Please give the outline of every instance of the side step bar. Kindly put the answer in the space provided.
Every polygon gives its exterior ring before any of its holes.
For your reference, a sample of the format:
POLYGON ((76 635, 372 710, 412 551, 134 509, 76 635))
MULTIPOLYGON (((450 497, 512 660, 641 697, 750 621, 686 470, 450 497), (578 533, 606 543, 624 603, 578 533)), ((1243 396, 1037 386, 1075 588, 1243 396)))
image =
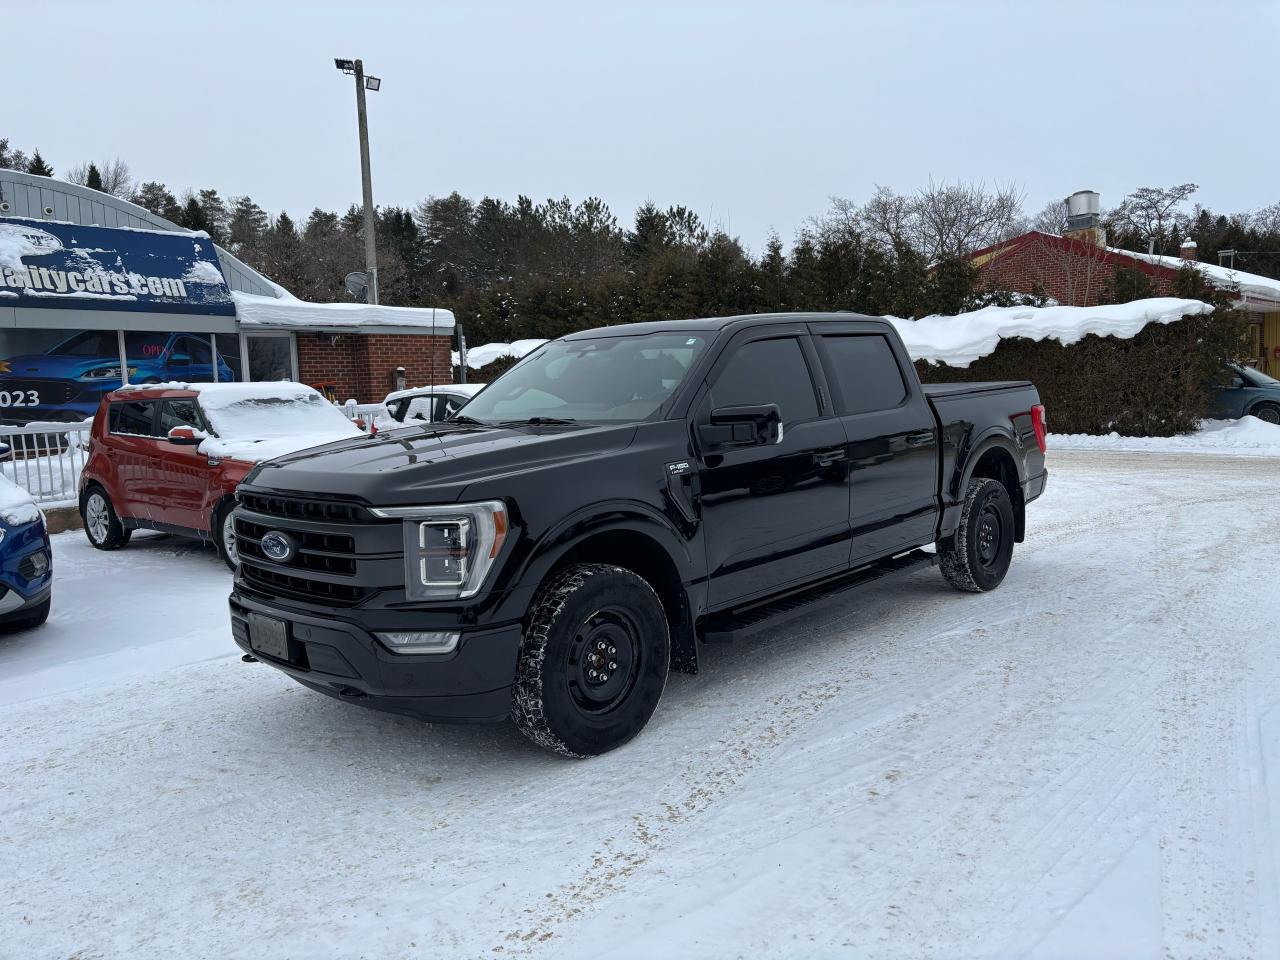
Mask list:
POLYGON ((937 554, 917 549, 872 564, 766 602, 711 616, 705 620, 700 632, 705 643, 729 642, 806 614, 813 603, 846 595, 894 576, 938 563, 937 554))

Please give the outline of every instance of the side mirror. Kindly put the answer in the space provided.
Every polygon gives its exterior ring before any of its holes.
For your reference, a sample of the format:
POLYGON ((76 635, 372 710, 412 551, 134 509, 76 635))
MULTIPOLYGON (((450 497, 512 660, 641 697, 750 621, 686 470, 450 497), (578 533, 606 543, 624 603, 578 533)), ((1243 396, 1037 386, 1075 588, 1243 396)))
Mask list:
POLYGON ((777 444, 783 439, 783 428, 779 407, 775 404, 763 404, 716 408, 711 412, 710 422, 701 426, 699 430, 700 439, 709 448, 732 446, 753 446, 777 444))
POLYGON ((1244 382, 1242 378, 1238 376, 1232 378, 1229 389, 1240 389, 1244 387, 1244 382))
POLYGON ((205 437, 204 433, 190 426, 180 425, 172 428, 168 431, 167 440, 176 445, 198 445, 205 437))

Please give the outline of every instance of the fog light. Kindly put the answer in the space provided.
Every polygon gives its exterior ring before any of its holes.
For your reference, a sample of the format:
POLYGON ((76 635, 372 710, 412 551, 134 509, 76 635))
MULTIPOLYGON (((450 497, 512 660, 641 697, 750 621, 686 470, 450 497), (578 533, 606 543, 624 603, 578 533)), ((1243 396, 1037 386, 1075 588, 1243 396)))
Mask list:
POLYGON ((399 654, 443 654, 452 652, 457 646, 460 636, 458 632, 434 631, 436 632, 380 632, 373 635, 392 652, 399 654))
POLYGON ((43 575, 49 569, 49 561, 48 556, 44 550, 35 551, 31 556, 32 568, 36 577, 43 575))

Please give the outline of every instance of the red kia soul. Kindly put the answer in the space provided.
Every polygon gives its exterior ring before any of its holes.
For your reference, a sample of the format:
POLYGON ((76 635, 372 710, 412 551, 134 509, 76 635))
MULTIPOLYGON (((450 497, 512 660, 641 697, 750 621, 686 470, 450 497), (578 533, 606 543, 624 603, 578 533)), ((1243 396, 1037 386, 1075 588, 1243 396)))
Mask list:
POLYGON ((212 541, 230 567, 236 566, 236 543, 230 520, 236 487, 257 462, 363 433, 342 412, 313 389, 298 383, 165 384, 121 388, 105 396, 95 417, 79 489, 80 511, 89 542, 98 549, 113 550, 126 546, 134 529, 148 529, 212 541))

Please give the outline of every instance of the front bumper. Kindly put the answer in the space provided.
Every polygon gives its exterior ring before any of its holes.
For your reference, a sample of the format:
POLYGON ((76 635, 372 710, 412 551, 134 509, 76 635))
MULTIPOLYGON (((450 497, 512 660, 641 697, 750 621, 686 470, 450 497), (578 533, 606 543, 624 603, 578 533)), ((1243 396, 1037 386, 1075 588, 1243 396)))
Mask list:
MULTIPOLYGON (((234 592, 229 599, 233 638, 243 650, 309 688, 344 701, 376 709, 441 722, 495 722, 506 718, 510 711, 510 694, 521 637, 520 624, 463 632, 457 649, 448 655, 398 655, 390 653, 359 623, 333 617, 298 613, 234 592), (250 612, 285 621, 289 626, 289 659, 285 661, 267 656, 250 647, 248 621, 250 612)), ((400 629, 422 629, 408 621, 400 629)))

